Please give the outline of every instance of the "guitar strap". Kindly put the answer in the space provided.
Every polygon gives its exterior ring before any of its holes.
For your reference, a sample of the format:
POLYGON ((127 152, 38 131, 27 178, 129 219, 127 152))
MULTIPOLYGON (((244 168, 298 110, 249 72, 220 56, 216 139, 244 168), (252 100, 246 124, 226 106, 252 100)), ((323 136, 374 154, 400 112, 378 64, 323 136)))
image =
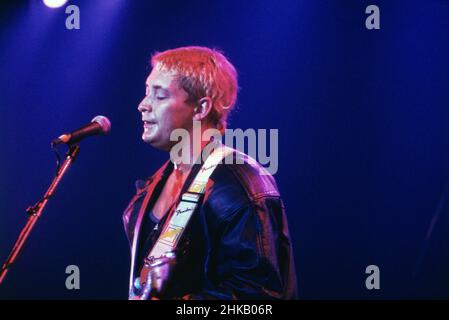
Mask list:
POLYGON ((192 216, 199 203, 202 195, 204 194, 206 185, 211 175, 217 166, 223 159, 234 151, 233 149, 221 144, 213 150, 213 152, 209 155, 186 192, 181 196, 181 200, 173 213, 169 219, 168 223, 165 223, 164 227, 158 239, 145 260, 145 264, 150 263, 155 259, 159 258, 166 253, 174 251, 192 216))

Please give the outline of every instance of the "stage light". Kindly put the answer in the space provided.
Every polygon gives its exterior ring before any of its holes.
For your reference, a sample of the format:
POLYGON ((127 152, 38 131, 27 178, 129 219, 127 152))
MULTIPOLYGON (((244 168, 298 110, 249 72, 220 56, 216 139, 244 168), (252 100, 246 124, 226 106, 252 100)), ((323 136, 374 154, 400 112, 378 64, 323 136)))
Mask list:
POLYGON ((64 5, 67 1, 68 0, 43 0, 43 3, 47 6, 51 8, 58 8, 64 5))

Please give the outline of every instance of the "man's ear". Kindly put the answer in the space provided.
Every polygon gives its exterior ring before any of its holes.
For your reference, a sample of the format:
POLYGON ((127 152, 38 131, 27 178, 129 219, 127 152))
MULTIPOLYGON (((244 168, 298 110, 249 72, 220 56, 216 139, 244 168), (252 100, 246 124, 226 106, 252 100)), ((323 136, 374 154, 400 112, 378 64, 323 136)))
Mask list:
POLYGON ((197 105, 194 109, 194 113, 193 120, 201 121, 201 120, 205 119, 210 112, 212 108, 212 99, 209 97, 204 97, 200 99, 199 99, 197 103, 197 105))

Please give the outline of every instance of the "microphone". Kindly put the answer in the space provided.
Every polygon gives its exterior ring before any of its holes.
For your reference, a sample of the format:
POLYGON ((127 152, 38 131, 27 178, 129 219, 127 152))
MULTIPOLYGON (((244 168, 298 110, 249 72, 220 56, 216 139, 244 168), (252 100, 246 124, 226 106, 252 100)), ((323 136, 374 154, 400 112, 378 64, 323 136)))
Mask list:
POLYGON ((111 130, 111 124, 108 118, 100 115, 98 115, 92 119, 91 123, 88 124, 80 128, 69 133, 64 134, 60 136, 56 139, 52 141, 52 145, 56 145, 64 143, 65 144, 71 145, 76 143, 87 137, 95 135, 106 134, 111 130))

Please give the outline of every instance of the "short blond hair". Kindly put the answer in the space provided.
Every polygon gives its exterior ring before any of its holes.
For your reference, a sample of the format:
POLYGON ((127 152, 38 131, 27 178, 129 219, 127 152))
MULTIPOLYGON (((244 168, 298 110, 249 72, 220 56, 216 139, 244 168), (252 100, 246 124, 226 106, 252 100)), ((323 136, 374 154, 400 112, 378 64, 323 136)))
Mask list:
POLYGON ((229 113, 236 103, 238 86, 237 77, 237 73, 234 67, 224 55, 218 50, 205 47, 193 46, 177 48, 154 54, 151 59, 151 64, 153 68, 166 71, 174 72, 181 87, 188 93, 189 97, 188 102, 195 103, 200 99, 204 97, 210 97, 212 100, 212 108, 208 117, 212 124, 218 129, 223 132, 227 125, 227 118, 229 113))

